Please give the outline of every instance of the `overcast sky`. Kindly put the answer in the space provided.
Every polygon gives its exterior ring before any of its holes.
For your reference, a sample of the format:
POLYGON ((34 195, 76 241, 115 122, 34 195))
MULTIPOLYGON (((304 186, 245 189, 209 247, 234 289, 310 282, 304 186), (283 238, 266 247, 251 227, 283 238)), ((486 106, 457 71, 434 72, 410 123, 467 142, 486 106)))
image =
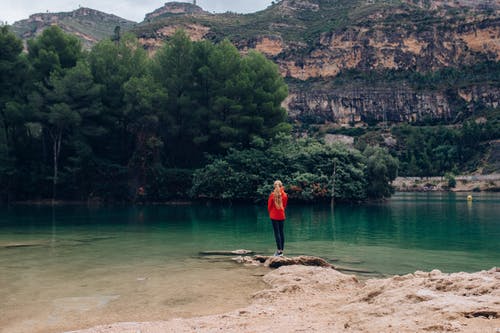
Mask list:
MULTIPOLYGON (((76 9, 80 6, 87 7, 105 12, 110 14, 114 14, 123 18, 138 22, 144 19, 145 14, 163 6, 169 0, 63 0, 48 0, 44 1, 28 0, 0 0, 0 21, 6 21, 11 24, 19 20, 28 18, 31 14, 49 11, 54 12, 71 11, 76 9)), ((223 12, 230 11, 242 13, 246 13, 253 12, 264 9, 271 4, 271 0, 197 0, 197 4, 205 10, 211 12, 223 12)), ((192 2, 190 1, 185 1, 177 0, 180 2, 192 2)))

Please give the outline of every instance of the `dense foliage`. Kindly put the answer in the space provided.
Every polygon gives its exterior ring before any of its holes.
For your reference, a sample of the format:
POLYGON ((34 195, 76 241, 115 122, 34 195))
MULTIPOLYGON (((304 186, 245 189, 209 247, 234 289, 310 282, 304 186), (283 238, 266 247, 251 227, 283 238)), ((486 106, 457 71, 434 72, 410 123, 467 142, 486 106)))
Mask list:
POLYGON ((290 130, 281 103, 287 94, 287 88, 275 65, 259 54, 251 52, 243 58, 227 40, 217 44, 206 42, 193 42, 182 32, 176 33, 155 56, 149 57, 133 36, 115 36, 114 40, 103 40, 89 52, 84 52, 76 38, 65 34, 57 27, 48 28, 36 39, 29 41, 27 54, 22 54, 22 43, 5 26, 0 31, 0 172, 2 200, 54 198, 85 200, 95 198, 126 201, 135 198, 137 188, 143 187, 151 200, 175 198, 186 195, 191 186, 191 171, 204 165, 206 154, 223 154, 230 148, 246 149, 255 141, 265 141, 290 130))
POLYGON ((278 178, 283 181, 291 198, 307 201, 317 201, 334 199, 341 201, 360 201, 369 198, 378 198, 389 197, 393 192, 390 184, 397 174, 398 163, 386 150, 376 147, 367 147, 363 153, 355 149, 348 149, 342 145, 328 145, 312 139, 294 140, 288 137, 278 136, 267 145, 262 147, 257 144, 252 148, 240 150, 233 149, 223 158, 217 158, 203 168, 196 171, 193 178, 192 196, 213 199, 249 199, 259 200, 271 192, 273 181, 278 178))
POLYGON ((394 125, 390 130, 370 131, 360 136, 357 140, 356 147, 361 150, 371 145, 385 145, 384 138, 393 137, 395 144, 389 144, 389 152, 400 161, 399 176, 419 176, 423 177, 434 176, 442 176, 448 173, 458 174, 466 170, 474 171, 480 167, 482 159, 488 146, 488 141, 500 138, 500 122, 495 112, 490 112, 489 120, 483 123, 471 120, 465 121, 461 126, 446 126, 442 125, 430 126, 411 126, 407 124, 394 125))

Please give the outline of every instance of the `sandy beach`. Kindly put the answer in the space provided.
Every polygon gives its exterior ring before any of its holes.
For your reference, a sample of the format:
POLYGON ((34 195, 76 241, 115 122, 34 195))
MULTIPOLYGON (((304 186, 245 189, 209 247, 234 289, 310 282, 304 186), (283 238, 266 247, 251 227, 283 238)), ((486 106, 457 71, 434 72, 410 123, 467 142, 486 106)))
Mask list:
POLYGON ((455 332, 500 333, 500 269, 496 268, 474 273, 460 273, 446 274, 436 270, 429 272, 416 272, 408 275, 362 280, 353 275, 344 274, 330 268, 293 265, 271 270, 263 278, 269 287, 254 294, 250 305, 230 312, 214 315, 154 322, 134 322, 110 324, 73 332, 84 333, 107 333, 118 332, 122 333, 185 332, 371 332, 455 332))

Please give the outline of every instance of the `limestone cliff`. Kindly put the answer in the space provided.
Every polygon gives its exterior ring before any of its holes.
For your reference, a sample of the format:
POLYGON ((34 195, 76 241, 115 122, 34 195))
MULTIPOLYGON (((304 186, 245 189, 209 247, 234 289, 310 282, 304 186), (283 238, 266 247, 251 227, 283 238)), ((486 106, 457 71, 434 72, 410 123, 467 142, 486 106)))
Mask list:
POLYGON ((499 108, 500 88, 487 85, 476 85, 460 89, 456 94, 450 94, 450 92, 437 90, 417 90, 406 84, 397 85, 379 84, 372 86, 349 85, 337 87, 322 86, 321 84, 311 87, 307 87, 299 83, 291 83, 290 88, 290 93, 284 104, 289 111, 290 117, 297 121, 308 123, 321 123, 328 122, 340 125, 371 124, 379 122, 415 122, 424 120, 435 119, 450 123, 462 115, 463 110, 455 106, 459 104, 472 107, 478 104, 493 108, 499 108))
POLYGON ((290 83, 290 95, 285 104, 292 119, 313 122, 334 122, 340 124, 351 124, 381 121, 418 121, 424 118, 454 120, 462 110, 473 110, 477 104, 492 107, 499 107, 499 82, 476 82, 458 87, 446 88, 415 89, 410 82, 380 82, 368 85, 353 85, 348 82, 332 88, 328 82, 340 74, 353 70, 365 73, 387 71, 428 73, 445 68, 458 68, 484 62, 500 62, 500 0, 479 0, 475 1, 407 0, 394 1, 376 0, 281 0, 262 11, 250 15, 197 13, 187 16, 163 17, 152 24, 143 23, 134 29, 146 47, 152 52, 178 28, 183 28, 194 40, 207 39, 217 41, 228 37, 244 54, 252 49, 262 52, 278 64, 282 74, 290 83))

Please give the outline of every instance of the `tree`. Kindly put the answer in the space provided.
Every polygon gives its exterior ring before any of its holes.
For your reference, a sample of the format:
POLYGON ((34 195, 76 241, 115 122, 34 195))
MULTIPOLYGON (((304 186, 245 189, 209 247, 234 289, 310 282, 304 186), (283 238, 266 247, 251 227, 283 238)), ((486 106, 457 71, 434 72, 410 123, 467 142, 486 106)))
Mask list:
POLYGON ((46 85, 39 94, 32 96, 33 108, 37 111, 36 115, 42 125, 44 133, 51 143, 52 149, 52 155, 53 173, 52 177, 53 193, 53 198, 56 198, 56 187, 59 181, 60 163, 60 159, 63 140, 67 137, 72 136, 74 142, 77 128, 82 136, 92 136, 101 134, 103 130, 95 123, 95 118, 100 114, 100 104, 97 98, 100 95, 99 86, 95 85, 88 65, 84 62, 79 62, 74 68, 68 69, 61 74, 57 72, 52 73, 46 85))
POLYGON ((162 110, 161 119, 163 126, 162 131, 162 138, 166 145, 167 155, 171 164, 178 166, 188 166, 199 162, 200 153, 196 154, 196 147, 193 143, 193 138, 198 135, 200 120, 196 113, 197 107, 192 94, 193 86, 193 44, 182 30, 178 30, 171 38, 157 53, 153 61, 152 74, 158 84, 168 96, 164 110, 162 110))
POLYGON ((191 42, 184 32, 178 31, 155 56, 153 68, 154 79, 169 93, 162 117, 162 135, 171 164, 179 166, 196 166, 202 164, 204 153, 223 154, 231 148, 240 148, 249 147, 252 141, 260 139, 267 140, 279 133, 290 131, 290 126, 286 122, 286 111, 280 106, 287 94, 287 87, 276 66, 260 54, 253 52, 243 58, 235 47, 227 39, 216 45, 206 42, 191 42))
POLYGON ((51 26, 43 31, 39 37, 28 41, 28 57, 35 71, 36 78, 41 81, 47 80, 53 72, 61 73, 65 69, 75 67, 77 62, 83 55, 80 41, 74 35, 65 34, 58 26, 51 26))
POLYGON ((23 49, 21 40, 12 33, 6 25, 0 28, 0 182, 2 185, 0 189, 0 195, 9 199, 12 194, 12 190, 19 171, 16 166, 17 162, 16 153, 21 147, 22 138, 24 135, 24 126, 27 118, 25 113, 24 100, 26 87, 29 83, 28 69, 28 65, 25 58, 22 54, 23 49))
MULTIPOLYGON (((148 76, 139 78, 135 77, 130 79, 124 86, 126 107, 126 114, 129 121, 128 131, 135 137, 135 143, 133 153, 129 161, 128 166, 133 175, 134 183, 142 186, 148 182, 146 178, 152 171, 155 165, 161 164, 160 157, 161 147, 162 149, 164 144, 159 135, 159 117, 163 101, 166 97, 163 90, 148 76)), ((151 182, 151 186, 154 186, 154 182, 151 182)))
POLYGON ((129 182, 130 177, 136 179, 132 161, 137 150, 137 129, 143 126, 136 122, 141 122, 141 113, 150 114, 152 108, 159 112, 163 108, 156 104, 150 105, 151 95, 157 94, 159 98, 164 98, 162 93, 158 93, 158 89, 152 87, 152 80, 148 73, 150 62, 145 51, 132 34, 122 34, 118 40, 103 40, 93 47, 89 55, 89 63, 94 80, 98 84, 102 86, 100 99, 103 109, 100 118, 101 125, 106 128, 106 134, 102 139, 92 145, 98 172, 101 177, 98 187, 94 193, 97 196, 118 198, 122 200, 127 200, 135 193, 136 181, 129 182))
POLYGON ((367 182, 367 193, 368 197, 376 199, 390 197, 394 191, 391 184, 393 180, 397 177, 398 167, 398 161, 389 154, 384 148, 369 146, 364 150, 363 154, 367 159, 367 166, 365 171, 367 182))
POLYGON ((268 147, 243 149, 230 149, 226 157, 217 159, 195 172, 193 179, 192 195, 197 198, 208 198, 222 200, 264 200, 272 189, 272 184, 275 179, 281 179, 286 185, 290 198, 305 201, 326 201, 331 199, 331 187, 335 181, 335 197, 341 201, 358 201, 367 199, 366 159, 358 150, 350 150, 341 145, 327 145, 321 142, 310 139, 295 140, 289 137, 281 135, 276 137, 268 147), (335 180, 331 177, 335 166, 335 180))

